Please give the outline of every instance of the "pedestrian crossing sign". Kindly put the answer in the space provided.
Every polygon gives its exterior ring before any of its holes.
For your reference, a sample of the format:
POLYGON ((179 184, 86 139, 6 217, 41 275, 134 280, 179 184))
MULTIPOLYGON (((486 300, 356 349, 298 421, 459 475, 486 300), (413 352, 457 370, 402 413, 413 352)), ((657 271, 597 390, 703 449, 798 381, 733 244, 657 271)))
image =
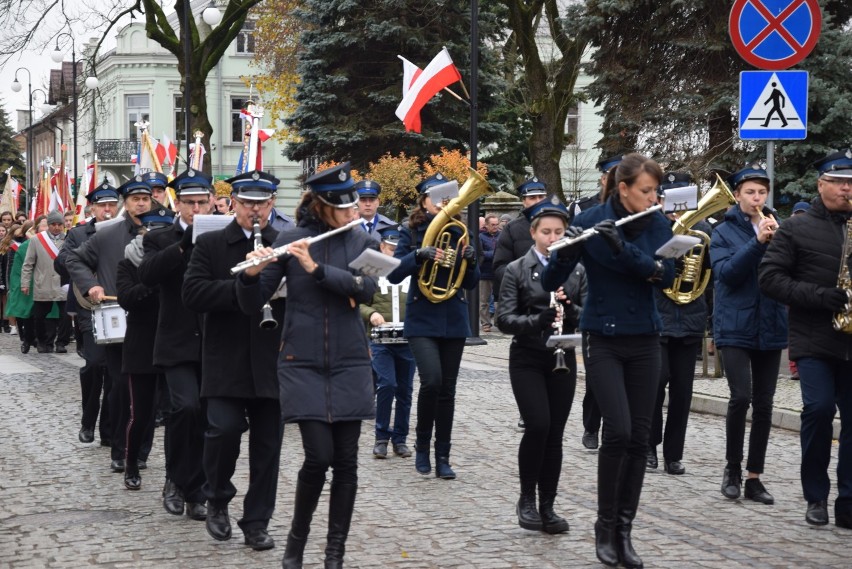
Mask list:
POLYGON ((795 140, 806 139, 807 133, 808 71, 742 71, 740 75, 740 107, 739 128, 740 138, 744 140, 795 140))

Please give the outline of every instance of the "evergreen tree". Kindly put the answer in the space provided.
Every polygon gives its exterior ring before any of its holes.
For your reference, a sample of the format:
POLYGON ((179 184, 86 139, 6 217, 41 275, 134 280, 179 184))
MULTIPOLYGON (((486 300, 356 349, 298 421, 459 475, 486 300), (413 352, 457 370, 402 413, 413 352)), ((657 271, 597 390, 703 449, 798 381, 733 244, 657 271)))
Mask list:
MULTIPOLYGON (((6 113, 0 113, 0 150, 0 174, 4 174, 7 169, 12 168, 11 175, 23 182, 25 175, 26 166, 22 156, 22 152, 19 146, 13 139, 15 132, 8 120, 6 113)), ((3 108, 3 101, 0 99, 0 108, 3 108)), ((1 182, 5 183, 5 174, 1 182)))

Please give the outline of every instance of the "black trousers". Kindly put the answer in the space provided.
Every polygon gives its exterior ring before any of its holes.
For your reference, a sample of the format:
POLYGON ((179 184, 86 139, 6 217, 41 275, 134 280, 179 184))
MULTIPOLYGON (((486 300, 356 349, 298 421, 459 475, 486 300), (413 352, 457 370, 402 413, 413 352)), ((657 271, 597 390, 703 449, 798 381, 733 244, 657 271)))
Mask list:
POLYGON ((361 421, 345 421, 330 423, 319 421, 300 421, 299 426, 304 452, 304 461, 299 473, 299 480, 313 486, 322 485, 326 479, 326 473, 330 467, 333 472, 333 483, 358 485, 357 462, 358 442, 361 430, 361 421))
POLYGON ((573 349, 567 351, 565 360, 571 372, 565 374, 554 374, 555 356, 552 350, 546 351, 527 349, 512 343, 509 356, 509 371, 512 388, 525 428, 518 450, 519 473, 522 491, 534 491, 537 486, 540 493, 556 493, 563 459, 562 441, 564 430, 572 405, 576 386, 576 357, 573 349))
POLYGON ((701 346, 702 337, 662 337, 660 341, 661 359, 661 371, 656 403, 652 420, 651 447, 655 447, 662 443, 664 462, 682 461, 693 389, 696 358, 701 346), (663 406, 667 387, 669 398, 665 428, 663 428, 663 406))
POLYGON ((603 419, 603 435, 599 455, 617 459, 626 456, 644 459, 647 453, 652 415, 656 398, 660 372, 660 353, 658 336, 648 335, 622 336, 605 336, 587 333, 584 347, 587 377, 600 408, 603 419))
POLYGON ((36 342, 36 336, 33 318, 16 318, 16 325, 18 329, 19 338, 21 339, 22 343, 25 342, 30 345, 34 345, 36 342))
POLYGON ((122 352, 122 344, 105 344, 107 379, 104 386, 108 383, 110 387, 108 391, 105 386, 105 397, 107 397, 111 424, 111 460, 119 460, 125 458, 125 434, 129 416, 130 397, 127 379, 121 372, 122 352))
POLYGON ((278 399, 215 398, 206 398, 207 419, 208 425, 205 435, 203 454, 203 466, 206 477, 204 492, 211 508, 225 508, 237 492, 231 481, 240 452, 242 434, 249 429, 249 485, 244 499, 243 518, 237 523, 244 532, 254 528, 266 528, 274 510, 278 480, 280 452, 283 431, 281 420, 280 404, 278 399))
POLYGON ((130 413, 126 429, 125 454, 126 464, 132 464, 138 461, 140 457, 140 449, 145 445, 150 451, 154 428, 154 402, 156 398, 157 374, 127 374, 130 397, 130 413))
POLYGON ((436 443, 450 444, 451 440, 454 414, 456 385, 466 338, 449 338, 411 337, 408 341, 419 371, 420 385, 418 394, 416 434, 416 443, 425 447, 430 444, 434 427, 436 443))
MULTIPOLYGON (((46 318, 53 308, 54 301, 34 301, 31 316, 34 324, 36 340, 40 346, 49 347, 53 347, 56 342, 58 319, 50 318, 46 318)), ((64 315, 64 301, 56 302, 59 306, 60 314, 64 315)))
MULTIPOLYGON (((586 382, 586 389, 582 403, 582 419, 585 432, 596 433, 600 430, 602 418, 599 407, 595 399, 593 391, 590 386, 590 382, 587 369, 586 382)), ((585 346, 587 335, 583 336, 583 346, 585 346)))
POLYGON ((204 501, 203 485, 205 479, 202 464, 206 419, 200 396, 201 372, 199 363, 188 363, 166 368, 165 375, 170 397, 170 409, 165 428, 167 441, 166 450, 167 474, 182 492, 188 501, 199 503, 204 501))
POLYGON ((56 345, 66 346, 70 343, 74 329, 73 321, 70 315, 65 312, 64 307, 64 301, 60 305, 60 311, 61 311, 57 326, 57 330, 56 345))
POLYGON ((778 378, 781 350, 756 350, 731 347, 720 347, 731 394, 728 406, 726 421, 726 457, 729 467, 740 468, 744 455, 744 443, 747 413, 750 405, 752 409, 752 422, 749 440, 749 449, 746 467, 748 472, 760 474, 764 471, 764 464, 770 430, 774 396, 778 378))
POLYGON ((101 441, 110 441, 112 437, 112 428, 109 413, 108 397, 111 387, 111 383, 106 372, 106 355, 104 347, 95 343, 91 329, 82 332, 83 346, 83 353, 85 360, 85 365, 80 368, 80 377, 82 408, 82 417, 81 424, 83 428, 94 430, 100 413, 99 433, 101 441), (101 395, 103 391, 103 404, 101 404, 101 395))

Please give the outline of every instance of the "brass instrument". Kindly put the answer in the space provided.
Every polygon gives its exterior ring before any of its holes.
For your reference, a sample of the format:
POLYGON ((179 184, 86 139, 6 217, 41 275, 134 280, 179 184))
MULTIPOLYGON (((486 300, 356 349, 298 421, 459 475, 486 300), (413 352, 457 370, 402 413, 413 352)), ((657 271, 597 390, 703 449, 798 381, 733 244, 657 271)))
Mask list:
MULTIPOLYGON (((262 319, 260 323, 260 329, 273 330, 278 327, 278 322, 275 320, 270 303, 266 302, 261 308, 262 314, 262 319)), ((253 224, 254 250, 256 251, 264 247, 263 246, 260 223, 258 217, 253 217, 253 224)))
POLYGON ((465 274, 467 262, 463 257, 457 266, 456 261, 470 241, 466 225, 452 218, 463 209, 483 196, 494 193, 494 189, 488 183, 476 170, 469 168, 470 176, 459 190, 459 195, 451 200, 438 213, 428 226, 421 247, 433 246, 443 251, 443 257, 437 261, 428 260, 423 262, 418 278, 418 285, 421 292, 430 302, 437 303, 450 299, 457 293, 465 274))
POLYGON ((717 173, 717 181, 698 203, 696 209, 685 213, 676 220, 673 227, 673 234, 678 235, 688 235, 699 238, 701 242, 695 245, 688 253, 683 256, 683 268, 678 271, 671 287, 664 290, 664 294, 674 302, 680 305, 687 304, 699 298, 705 290, 712 276, 709 268, 705 268, 705 256, 709 250, 710 236, 700 230, 694 230, 693 226, 720 211, 725 210, 736 203, 736 199, 721 177, 717 173))
MULTIPOLYGON (((598 231, 592 227, 585 230, 579 235, 575 237, 565 237, 555 242, 546 249, 549 253, 574 244, 580 242, 584 241, 598 234, 598 231)), ((657 204, 652 206, 645 210, 619 219, 615 223, 615 227, 620 226, 651 213, 662 209, 661 205, 657 204)))
MULTIPOLYGON (((770 229, 774 232, 778 227, 778 223, 774 215, 770 213, 768 217, 773 223, 773 225, 770 229)), ((767 217, 763 212, 762 208, 758 209, 758 214, 761 220, 767 219, 767 217)), ((770 235, 766 242, 772 240, 772 235, 770 235)))
MULTIPOLYGON (((556 292, 551 292, 551 296, 550 307, 556 309, 556 319, 552 325, 555 330, 555 336, 562 336, 563 321, 564 315, 564 307, 562 303, 557 300, 556 292)), ((556 360, 555 366, 552 372, 559 374, 567 374, 570 370, 566 364, 565 359, 565 353, 564 349, 561 345, 557 345, 554 353, 556 360)))
POLYGON ((842 252, 839 273, 836 287, 846 291, 847 295, 847 302, 842 311, 834 314, 832 321, 834 330, 849 334, 852 333, 852 278, 849 271, 848 260, 849 255, 852 250, 852 219, 849 219, 846 224, 846 232, 842 252))

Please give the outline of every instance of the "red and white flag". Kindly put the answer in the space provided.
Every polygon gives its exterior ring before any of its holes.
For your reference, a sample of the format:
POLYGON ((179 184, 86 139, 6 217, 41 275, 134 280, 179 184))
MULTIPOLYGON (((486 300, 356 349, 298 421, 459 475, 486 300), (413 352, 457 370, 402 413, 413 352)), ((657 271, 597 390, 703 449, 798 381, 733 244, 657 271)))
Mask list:
POLYGON ((164 132, 160 144, 165 150, 165 160, 170 166, 169 171, 172 176, 175 171, 177 152, 177 147, 164 132))
MULTIPOLYGON (((410 85, 395 113, 398 118, 404 122, 407 131, 420 132, 420 112, 427 102, 433 98, 442 89, 456 82, 461 80, 461 74, 455 66, 446 48, 443 48, 410 85)), ((405 73, 406 61, 404 60, 404 75, 405 73)))

